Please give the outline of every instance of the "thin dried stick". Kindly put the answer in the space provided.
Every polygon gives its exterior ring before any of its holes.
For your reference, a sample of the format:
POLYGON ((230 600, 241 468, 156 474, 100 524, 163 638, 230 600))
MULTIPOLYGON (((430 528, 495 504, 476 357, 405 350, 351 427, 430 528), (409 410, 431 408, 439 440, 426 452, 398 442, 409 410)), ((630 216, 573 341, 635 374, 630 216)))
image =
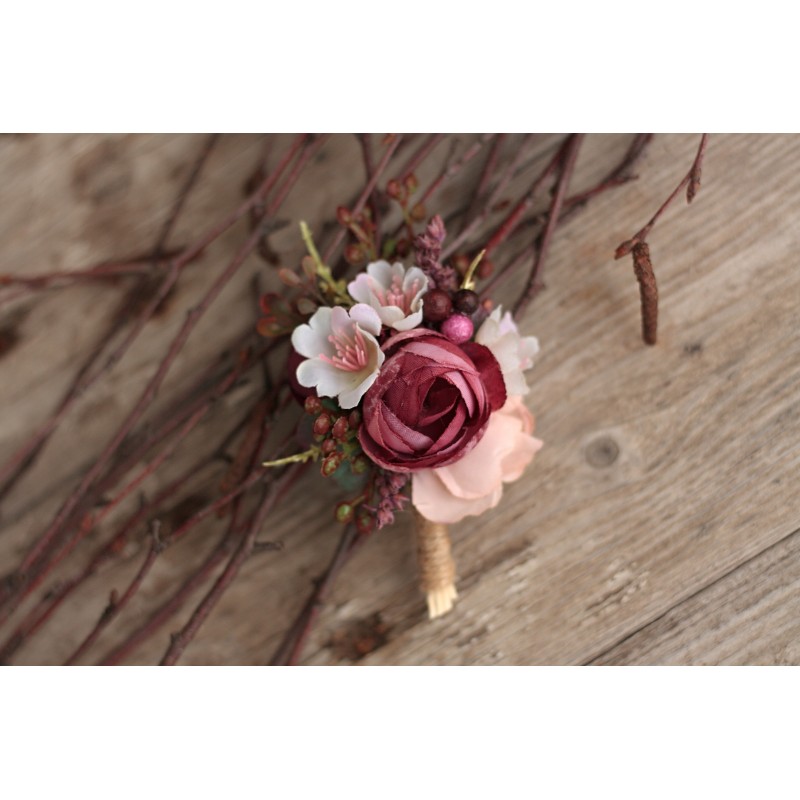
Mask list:
POLYGON ((615 252, 615 259, 618 259, 630 253, 636 244, 645 242, 647 237, 658 220, 681 191, 686 188, 687 203, 691 203, 698 191, 701 183, 702 166, 708 142, 709 134, 702 134, 696 157, 689 171, 647 224, 632 237, 618 246, 615 252))
MULTIPOLYGON (((237 526, 238 513, 243 495, 239 494, 231 503, 231 514, 227 529, 219 544, 196 573, 182 585, 178 592, 151 615, 146 622, 135 631, 124 641, 107 654, 102 663, 117 663, 151 635, 179 609, 191 593, 203 583, 223 559, 231 543, 231 538, 237 526)), ((270 429, 266 422, 266 416, 270 403, 269 399, 260 399, 253 410, 246 416, 259 425, 251 425, 242 442, 242 449, 251 449, 248 464, 251 474, 256 471, 259 464, 261 451, 270 429)), ((223 487, 230 488, 230 472, 223 481, 223 487)))
MULTIPOLYGON (((562 224, 582 209, 588 201, 611 189, 621 186, 637 177, 632 172, 633 167, 643 154, 647 146, 653 138, 653 134, 637 134, 620 162, 596 184, 588 189, 567 197, 564 201, 558 224, 562 224)), ((483 283, 480 292, 482 299, 492 297, 499 287, 511 277, 526 262, 530 262, 541 245, 541 232, 533 242, 528 244, 512 258, 508 260, 503 269, 496 271, 489 280, 483 283)), ((522 223, 510 234, 509 239, 528 228, 546 224, 547 213, 540 213, 522 223)))
POLYGON ((480 204, 483 199, 496 168, 499 155, 500 148, 505 140, 507 134, 497 134, 495 137, 483 167, 482 172, 477 185, 472 194, 472 199, 463 218, 462 231, 466 226, 476 215, 480 204))
POLYGON ((657 284, 646 239, 660 217, 682 190, 686 188, 687 203, 691 203, 700 187, 703 162, 709 135, 704 133, 701 137, 696 156, 689 171, 647 224, 630 239, 619 245, 615 252, 615 260, 632 252, 634 270, 640 289, 642 332, 644 342, 649 345, 655 345, 657 340, 658 301, 657 284))
POLYGON ((135 650, 161 628, 198 588, 204 584, 223 560, 231 544, 227 533, 195 573, 189 576, 174 595, 164 603, 137 629, 122 642, 107 653, 97 664, 103 665, 116 665, 123 661, 135 650))
MULTIPOLYGON (((382 158, 376 167, 371 178, 359 196, 351 211, 354 216, 360 213, 373 191, 379 179, 386 169, 391 158, 400 143, 402 135, 395 135, 387 147, 382 158)), ((323 262, 329 263, 333 255, 344 240, 347 233, 346 229, 340 227, 333 239, 325 251, 322 257, 323 262)))
POLYGON ((444 181, 452 179, 456 175, 477 155, 485 144, 494 138, 497 134, 484 134, 477 141, 473 142, 459 158, 452 162, 446 164, 439 174, 432 182, 423 194, 418 202, 424 205, 430 198, 440 187, 444 181))
MULTIPOLYGON (((152 253, 137 258, 120 261, 106 261, 91 267, 26 275, 6 274, 0 275, 0 287, 22 286, 32 290, 51 288, 55 285, 66 285, 76 281, 109 280, 114 281, 121 278, 153 273, 154 269, 152 253)), ((155 265, 155 270, 162 269, 172 259, 183 252, 183 248, 177 248, 171 251, 163 253, 155 265)))
POLYGON ((324 574, 315 581, 315 587, 269 663, 274 666, 297 665, 308 637, 335 584, 337 577, 350 558, 367 537, 358 534, 354 526, 349 525, 345 529, 332 559, 324 574))
MULTIPOLYGON (((53 521, 23 559, 17 571, 18 577, 24 585, 27 578, 26 573, 34 566, 94 481, 98 477, 122 442, 144 413, 198 321, 257 245, 262 232, 258 227, 214 282, 200 302, 190 311, 159 366, 125 420, 92 467, 87 472, 79 485, 65 501, 53 521)), ((316 149, 312 146, 301 155, 278 195, 268 208, 268 216, 272 216, 282 203, 300 171, 316 149)), ((264 193, 273 185, 295 152, 293 147, 266 183, 264 193)), ((7 607, 4 613, 0 613, 0 622, 4 621, 8 613, 7 607)), ((11 597, 18 593, 12 592, 11 597)))
MULTIPOLYGON (((101 663, 106 664, 117 664, 124 659, 143 642, 151 636, 182 606, 195 590, 204 584, 211 574, 223 560, 231 545, 231 537, 236 526, 242 496, 241 494, 232 501, 231 517, 226 531, 219 543, 196 572, 187 579, 176 593, 151 614, 145 623, 138 628, 105 656, 101 663)), ((267 437, 268 428, 263 425, 254 444, 250 462, 251 471, 256 469, 262 446, 267 437)), ((265 402, 261 399, 255 409, 254 418, 258 416, 265 402)))
POLYGON ((210 155, 220 138, 222 134, 210 134, 206 139, 201 151, 185 181, 173 206, 170 214, 163 225, 155 246, 152 258, 156 261, 163 257, 163 251, 172 233, 191 191, 196 184, 210 155))
POLYGON ((122 596, 118 598, 116 592, 112 592, 109 602, 92 630, 65 662, 65 665, 73 665, 92 645, 111 622, 122 610, 136 593, 158 557, 165 547, 159 536, 159 520, 153 520, 151 524, 151 544, 140 568, 122 596))
MULTIPOLYGON (((378 194, 377 180, 369 198, 370 209, 375 230, 375 249, 376 255, 380 254, 381 236, 381 228, 380 199, 378 194)), ((372 147, 372 142, 370 134, 358 134, 358 140, 361 145, 367 184, 371 183, 375 170, 373 162, 372 147)))
POLYGON ((487 217, 511 181, 518 173, 521 165, 527 156, 528 146, 532 138, 532 134, 526 134, 517 149, 516 154, 501 176, 498 182, 474 219, 467 223, 457 236, 443 250, 441 256, 442 261, 457 251, 459 247, 473 235, 487 217))
MULTIPOLYGON (((49 437, 71 410, 77 400, 120 361, 175 285, 183 268, 193 261, 214 241, 226 231, 271 189, 280 174, 276 171, 274 175, 268 177, 254 194, 220 224, 214 227, 196 243, 171 262, 170 270, 158 290, 140 313, 132 328, 101 366, 94 373, 91 368, 102 353, 109 336, 104 336, 99 345, 81 369, 56 410, 7 461, 0 469, 0 500, 32 465, 49 437)), ((162 251, 166 240, 191 189, 196 183, 216 140, 207 142, 187 181, 182 188, 176 204, 159 237, 154 253, 162 251)), ((304 138, 297 139, 291 153, 304 142, 304 138)))
POLYGON ((24 599, 42 583, 50 572, 70 554, 78 544, 112 512, 116 507, 148 478, 154 474, 162 464, 170 458, 181 443, 207 414, 210 408, 236 381, 246 365, 246 361, 240 361, 215 389, 188 419, 174 437, 158 454, 152 461, 148 464, 107 503, 97 515, 88 515, 62 546, 50 559, 45 567, 29 578, 20 599, 24 599))
POLYGON ((540 274, 561 210, 584 134, 572 134, 567 143, 559 177, 550 207, 541 240, 541 244, 536 253, 533 264, 521 294, 513 308, 513 313, 516 318, 522 313, 535 294, 537 286, 537 280, 540 274))
POLYGON ((623 185, 637 177, 631 171, 636 163, 642 156, 645 150, 655 135, 651 133, 635 134, 621 162, 597 184, 589 189, 569 197, 564 202, 564 208, 562 212, 562 220, 565 212, 573 210, 576 206, 584 204, 591 199, 608 190, 623 185))
POLYGON ((160 662, 163 667, 176 664, 178 660, 201 626, 210 614, 224 593, 236 577, 243 565, 253 553, 258 535, 275 503, 291 482, 296 479, 307 466, 306 464, 295 464, 288 468, 278 481, 264 490, 260 504, 254 515, 247 531, 225 568, 212 587, 194 611, 186 624, 179 632, 172 635, 170 644, 160 662))
POLYGON ((538 176, 528 190, 507 215, 489 239, 484 249, 487 258, 517 227, 525 214, 532 205, 536 197, 544 184, 562 162, 570 140, 568 139, 564 146, 558 150, 542 172, 538 176))
POLYGON ((169 484, 150 502, 143 503, 137 511, 131 514, 109 541, 97 550, 88 563, 79 573, 68 579, 57 583, 24 618, 0 648, 0 664, 6 664, 12 655, 24 644, 26 640, 36 634, 70 595, 103 567, 120 555, 132 531, 141 524, 168 499, 173 496, 202 469, 208 466, 207 462, 194 465, 174 481, 169 484))
POLYGON ((400 181, 410 174, 414 173, 440 143, 446 138, 444 134, 431 134, 403 165, 400 170, 396 173, 400 181))

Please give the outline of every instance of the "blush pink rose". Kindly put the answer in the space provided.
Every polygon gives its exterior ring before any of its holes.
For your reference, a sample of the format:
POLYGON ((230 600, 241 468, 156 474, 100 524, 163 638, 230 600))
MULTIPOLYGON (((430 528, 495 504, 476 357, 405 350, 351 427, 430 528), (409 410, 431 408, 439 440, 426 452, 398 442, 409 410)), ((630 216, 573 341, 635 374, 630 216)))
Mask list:
POLYGON ((386 358, 375 382, 364 395, 362 410, 363 422, 359 432, 361 446, 368 457, 387 470, 405 472, 444 466, 460 459, 476 445, 485 431, 492 412, 502 407, 507 397, 499 365, 487 347, 473 343, 456 345, 441 334, 427 329, 418 328, 392 336, 383 346, 386 358))
POLYGON ((447 466, 414 472, 412 479, 412 503, 424 518, 443 524, 454 524, 467 516, 479 515, 498 504, 502 496, 503 484, 518 480, 543 443, 531 435, 534 428, 534 419, 519 396, 511 396, 500 410, 491 415, 486 432, 473 449, 461 459, 447 466))

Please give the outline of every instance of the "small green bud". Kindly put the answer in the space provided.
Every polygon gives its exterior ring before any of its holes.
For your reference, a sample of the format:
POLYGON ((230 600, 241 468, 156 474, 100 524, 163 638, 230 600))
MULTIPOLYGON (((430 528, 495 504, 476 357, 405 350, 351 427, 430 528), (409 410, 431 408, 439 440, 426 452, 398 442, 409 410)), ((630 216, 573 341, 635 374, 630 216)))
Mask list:
POLYGON ((336 505, 335 516, 337 521, 342 524, 346 524, 354 520, 355 512, 353 505, 350 502, 344 501, 336 505))
POLYGON ((351 471, 355 474, 361 475, 366 473, 369 469, 370 463, 366 456, 360 455, 352 460, 351 465, 351 471))
POLYGON ((360 534, 369 534, 375 529, 375 517, 366 510, 360 510, 355 518, 356 528, 360 534))
POLYGON ((333 475, 342 463, 343 459, 343 455, 339 452, 334 452, 323 459, 321 466, 321 473, 323 477, 329 477, 333 475))

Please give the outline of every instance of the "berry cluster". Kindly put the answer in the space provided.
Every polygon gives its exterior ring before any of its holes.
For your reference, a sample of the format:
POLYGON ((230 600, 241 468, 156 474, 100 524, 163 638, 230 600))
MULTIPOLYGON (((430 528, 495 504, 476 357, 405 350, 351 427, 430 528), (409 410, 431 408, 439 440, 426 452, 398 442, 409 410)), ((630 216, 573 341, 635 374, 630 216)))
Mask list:
POLYGON ((378 255, 376 244, 376 228, 369 207, 365 207, 360 213, 355 214, 345 207, 341 206, 337 208, 337 221, 351 234, 355 241, 347 245, 344 252, 344 257, 348 264, 358 267, 362 266, 368 261, 377 259, 378 255))
POLYGON ((321 473, 323 477, 332 477, 344 463, 349 462, 351 472, 355 475, 364 475, 370 469, 370 462, 363 454, 357 439, 358 429, 361 423, 361 413, 356 409, 349 412, 342 411, 333 401, 312 395, 306 398, 304 405, 306 413, 315 418, 312 427, 315 442, 318 444, 322 458, 321 473))
POLYGON ((439 327, 440 332, 453 342, 457 344, 461 344, 471 339, 474 332, 474 325, 471 317, 478 309, 480 305, 479 297, 474 291, 467 289, 461 289, 453 293, 439 288, 429 290, 423 299, 423 319, 427 322, 439 327))

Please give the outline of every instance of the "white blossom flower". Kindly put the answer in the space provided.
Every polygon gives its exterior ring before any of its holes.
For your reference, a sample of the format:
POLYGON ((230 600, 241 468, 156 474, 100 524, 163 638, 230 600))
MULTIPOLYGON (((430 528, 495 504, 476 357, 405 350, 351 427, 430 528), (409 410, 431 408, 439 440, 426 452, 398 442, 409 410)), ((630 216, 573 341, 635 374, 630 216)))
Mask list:
POLYGON ((419 267, 414 266, 407 270, 400 262, 391 265, 386 261, 382 260, 368 264, 366 272, 359 274, 348 286, 348 292, 356 302, 368 304, 376 311, 384 325, 399 331, 406 331, 418 326, 422 320, 422 298, 428 289, 428 278, 419 267))
POLYGON ((502 315, 502 306, 498 306, 479 328, 474 340, 489 348, 499 363, 508 395, 525 395, 530 391, 522 372, 533 366, 533 357, 540 351, 537 337, 521 337, 509 311, 502 315))
POLYGON ((308 324, 299 325, 292 333, 292 345, 297 352, 307 358, 297 368, 296 379, 304 388, 316 387, 318 396, 335 397, 343 409, 353 408, 374 382, 385 357, 376 338, 381 331, 381 321, 376 311, 368 305, 359 303, 348 309, 341 307, 320 307, 309 320, 308 324))

